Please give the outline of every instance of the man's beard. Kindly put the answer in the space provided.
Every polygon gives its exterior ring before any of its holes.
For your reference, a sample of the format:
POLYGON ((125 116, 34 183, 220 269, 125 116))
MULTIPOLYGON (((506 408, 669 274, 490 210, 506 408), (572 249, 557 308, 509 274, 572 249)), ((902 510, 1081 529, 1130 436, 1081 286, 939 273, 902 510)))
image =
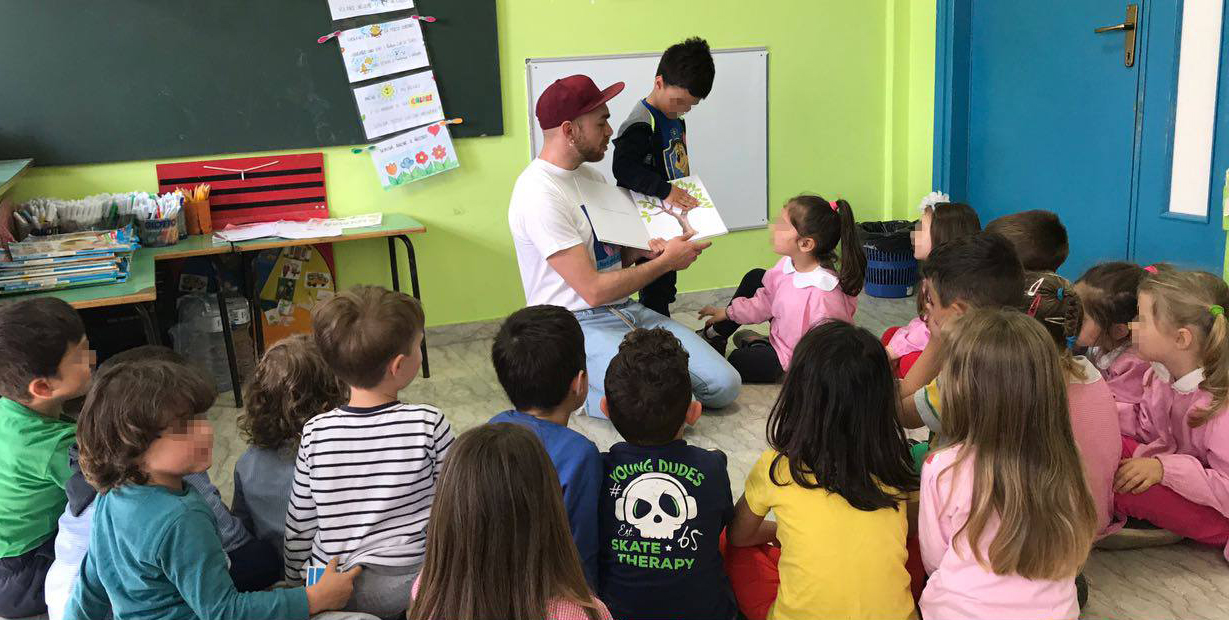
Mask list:
POLYGON ((586 136, 581 136, 582 140, 577 141, 575 147, 577 151, 586 162, 593 163, 600 161, 604 158, 604 151, 601 149, 604 141, 600 139, 591 144, 586 143, 589 141, 582 139, 586 136))

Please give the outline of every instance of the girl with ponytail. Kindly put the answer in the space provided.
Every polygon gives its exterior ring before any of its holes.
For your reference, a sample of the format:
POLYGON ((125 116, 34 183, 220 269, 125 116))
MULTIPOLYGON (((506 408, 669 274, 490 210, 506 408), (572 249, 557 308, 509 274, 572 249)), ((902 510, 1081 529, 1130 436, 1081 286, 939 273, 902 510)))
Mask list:
POLYGON ((773 250, 782 257, 771 270, 754 269, 746 274, 727 308, 707 306, 699 311, 701 319, 707 317, 706 327, 698 333, 724 355, 728 337, 734 335, 736 350, 730 353, 729 360, 746 383, 770 383, 779 380, 789 365, 794 348, 809 328, 824 320, 837 319, 852 323, 865 273, 866 260, 850 205, 843 199, 832 201, 813 195, 799 195, 789 201, 771 226, 773 250), (749 331, 734 333, 740 325, 760 323, 772 321, 768 339, 749 331))
POLYGON ((1097 367, 1086 357, 1074 354, 1073 349, 1079 339, 1084 321, 1084 303, 1072 283, 1055 273, 1033 272, 1025 275, 1027 287, 1022 303, 1024 312, 1039 322, 1056 346, 1065 384, 1071 426, 1097 513, 1098 539, 1121 529, 1121 522, 1113 518, 1114 477, 1118 467, 1121 448, 1121 432, 1113 393, 1097 367))
POLYGON ((1144 396, 1139 404, 1119 408, 1123 434, 1122 461, 1115 478, 1115 509, 1119 514, 1145 520, 1178 536, 1223 547, 1229 540, 1229 416, 1224 413, 1229 397, 1229 324, 1224 313, 1229 306, 1229 287, 1220 277, 1200 271, 1159 270, 1144 277, 1138 292, 1138 319, 1130 327, 1141 357, 1154 365, 1144 376, 1144 396))

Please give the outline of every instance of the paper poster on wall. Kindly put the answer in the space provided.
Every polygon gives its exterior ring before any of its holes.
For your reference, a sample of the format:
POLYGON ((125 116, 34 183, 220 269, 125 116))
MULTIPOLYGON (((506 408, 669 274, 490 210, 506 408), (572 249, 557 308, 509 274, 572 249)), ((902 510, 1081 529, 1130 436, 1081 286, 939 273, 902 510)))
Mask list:
POLYGON ((375 145, 371 154, 372 160, 384 189, 411 183, 460 166, 446 124, 437 123, 396 136, 375 145))
POLYGON ((343 60, 350 82, 357 82, 429 66, 429 62, 418 20, 408 19, 379 23, 341 31, 338 39, 343 60))
POLYGON ((331 15, 333 20, 337 20, 359 16, 409 9, 414 7, 414 0, 328 0, 331 15))
POLYGON ((354 92, 367 138, 372 139, 444 119, 443 111, 432 70, 357 88, 354 92))

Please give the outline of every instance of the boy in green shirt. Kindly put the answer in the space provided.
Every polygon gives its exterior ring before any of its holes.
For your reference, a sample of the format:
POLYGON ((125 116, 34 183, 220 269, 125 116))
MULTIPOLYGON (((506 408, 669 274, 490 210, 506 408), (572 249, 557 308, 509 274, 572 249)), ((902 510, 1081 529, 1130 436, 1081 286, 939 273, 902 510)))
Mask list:
POLYGON ((0 617, 23 617, 44 613, 44 578, 54 558, 53 548, 57 519, 66 505, 65 483, 71 475, 67 451, 75 441, 75 424, 61 419, 62 403, 83 394, 89 386, 93 359, 82 321, 74 309, 62 300, 47 297, 0 304, 0 507, 0 617))

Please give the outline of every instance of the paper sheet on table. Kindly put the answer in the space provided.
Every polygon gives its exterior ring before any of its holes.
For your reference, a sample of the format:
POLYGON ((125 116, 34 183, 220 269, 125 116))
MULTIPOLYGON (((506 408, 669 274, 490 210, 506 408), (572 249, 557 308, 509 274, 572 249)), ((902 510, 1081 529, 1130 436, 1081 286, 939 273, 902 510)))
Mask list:
POLYGON ((409 9, 414 7, 414 0, 328 0, 331 15, 333 20, 339 20, 352 17, 409 9))
POLYGON ((371 139, 445 119, 433 72, 425 71, 357 88, 353 90, 359 110, 361 121, 367 138, 371 139))
POLYGON ((602 242, 645 250, 649 249, 649 234, 627 190, 608 184, 577 178, 576 183, 581 196, 582 206, 593 227, 595 236, 602 242))
POLYGON ((429 64, 421 27, 418 20, 408 18, 394 21, 373 24, 341 31, 338 37, 339 48, 350 82, 357 82, 425 67, 429 64))
MULTIPOLYGON (((609 184, 577 179, 577 185, 597 238, 602 242, 649 250, 649 240, 656 237, 665 240, 682 234, 683 228, 677 218, 665 212, 671 208, 663 206, 659 199, 629 191, 609 184)), ((700 205, 686 213, 687 221, 696 232, 695 240, 727 234, 728 230, 699 178, 692 176, 671 182, 687 190, 700 201, 700 205)))

